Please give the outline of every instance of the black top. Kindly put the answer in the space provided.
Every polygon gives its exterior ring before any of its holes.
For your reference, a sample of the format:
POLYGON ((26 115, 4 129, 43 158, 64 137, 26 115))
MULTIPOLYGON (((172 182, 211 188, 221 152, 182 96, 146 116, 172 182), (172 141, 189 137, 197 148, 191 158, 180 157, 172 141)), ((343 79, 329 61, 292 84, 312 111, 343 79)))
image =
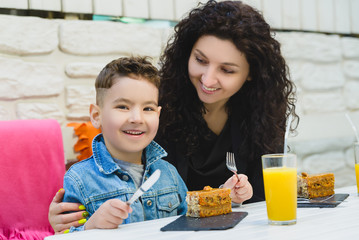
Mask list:
POLYGON ((205 186, 218 187, 234 174, 226 168, 226 152, 234 152, 238 173, 242 173, 248 176, 249 181, 253 188, 253 197, 244 203, 261 201, 265 200, 264 195, 263 177, 262 172, 261 157, 262 153, 255 154, 254 159, 250 159, 249 154, 250 150, 243 138, 248 138, 246 124, 238 124, 241 120, 235 117, 230 117, 227 122, 222 131, 217 137, 208 127, 209 139, 202 139, 198 151, 190 157, 185 156, 185 146, 181 142, 177 143, 171 143, 167 146, 162 144, 160 139, 156 139, 164 148, 168 153, 166 160, 175 166, 186 184, 189 190, 201 190, 205 186))

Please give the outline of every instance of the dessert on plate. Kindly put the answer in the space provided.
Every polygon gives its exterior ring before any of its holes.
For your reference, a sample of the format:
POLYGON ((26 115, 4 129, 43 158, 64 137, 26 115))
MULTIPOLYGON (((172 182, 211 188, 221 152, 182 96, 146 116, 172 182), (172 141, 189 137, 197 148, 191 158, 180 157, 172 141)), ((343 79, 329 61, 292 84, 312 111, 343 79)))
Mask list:
POLYGON ((302 176, 298 175, 297 180, 297 191, 298 197, 311 198, 323 197, 333 195, 334 193, 334 174, 332 173, 326 173, 320 174, 310 175, 304 172, 300 175, 302 176))
POLYGON ((210 186, 206 186, 203 190, 195 191, 188 191, 187 193, 186 200, 188 208, 187 211, 186 216, 193 217, 206 217, 225 214, 232 212, 230 192, 231 190, 227 188, 211 188, 210 186))

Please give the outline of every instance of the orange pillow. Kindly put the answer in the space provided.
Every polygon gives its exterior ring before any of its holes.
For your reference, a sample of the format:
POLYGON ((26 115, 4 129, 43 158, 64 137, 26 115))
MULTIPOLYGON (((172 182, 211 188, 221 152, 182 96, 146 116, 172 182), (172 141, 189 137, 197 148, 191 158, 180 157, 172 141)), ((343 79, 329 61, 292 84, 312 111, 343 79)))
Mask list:
POLYGON ((100 133, 101 133, 101 130, 94 127, 90 121, 89 122, 83 123, 79 123, 71 122, 73 123, 68 123, 67 126, 74 127, 74 131, 75 133, 78 137, 78 141, 75 143, 74 148, 75 152, 79 152, 80 153, 77 157, 78 161, 80 161, 88 158, 93 155, 92 154, 92 141, 94 137, 100 133))

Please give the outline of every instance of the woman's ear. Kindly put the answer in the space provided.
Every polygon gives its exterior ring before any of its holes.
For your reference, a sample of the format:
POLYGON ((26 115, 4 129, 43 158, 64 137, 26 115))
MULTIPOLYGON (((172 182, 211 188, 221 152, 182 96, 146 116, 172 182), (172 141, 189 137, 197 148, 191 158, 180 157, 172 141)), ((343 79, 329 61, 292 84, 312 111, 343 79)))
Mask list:
POLYGON ((101 127, 101 120, 100 116, 101 114, 101 110, 99 106, 94 104, 91 104, 90 107, 90 116, 91 122, 94 127, 98 129, 101 127))

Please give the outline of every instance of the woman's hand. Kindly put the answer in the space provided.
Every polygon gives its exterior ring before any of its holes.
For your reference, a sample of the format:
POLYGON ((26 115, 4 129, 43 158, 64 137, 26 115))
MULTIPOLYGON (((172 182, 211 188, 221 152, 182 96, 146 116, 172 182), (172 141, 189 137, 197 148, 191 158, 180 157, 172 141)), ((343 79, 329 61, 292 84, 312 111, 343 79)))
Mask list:
POLYGON ((49 211, 48 218, 50 223, 56 234, 62 233, 67 230, 72 226, 77 227, 82 225, 86 222, 85 218, 89 215, 85 210, 84 206, 79 203, 74 203, 62 202, 65 191, 64 189, 60 189, 56 194, 53 199, 49 207, 49 211), (70 212, 72 213, 65 213, 70 212))
POLYGON ((128 218, 128 214, 132 212, 132 208, 124 202, 118 199, 110 199, 100 206, 87 222, 85 226, 85 230, 92 229, 111 229, 118 228, 118 225, 122 224, 124 219, 128 218))
POLYGON ((236 175, 234 175, 228 179, 223 186, 225 188, 229 188, 231 189, 231 193, 230 195, 232 199, 232 202, 239 203, 241 203, 249 199, 253 196, 253 190, 251 185, 248 180, 247 176, 243 174, 238 174, 238 179, 236 175))

